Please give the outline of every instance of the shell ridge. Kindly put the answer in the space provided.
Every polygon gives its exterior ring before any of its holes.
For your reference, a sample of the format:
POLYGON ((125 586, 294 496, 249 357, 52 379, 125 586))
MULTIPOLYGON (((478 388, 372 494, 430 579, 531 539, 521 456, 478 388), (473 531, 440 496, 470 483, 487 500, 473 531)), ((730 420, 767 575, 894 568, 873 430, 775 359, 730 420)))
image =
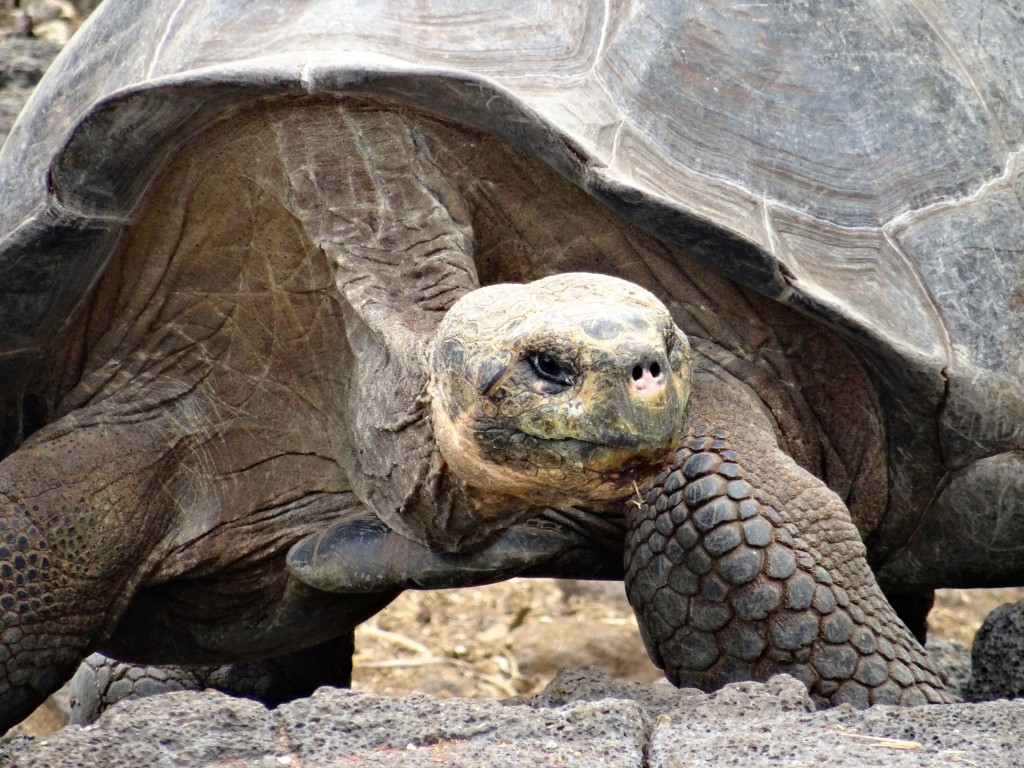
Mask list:
POLYGON ((935 38, 948 53, 957 70, 970 86, 989 119, 996 121, 986 99, 971 73, 970 68, 966 66, 955 46, 935 23, 930 15, 918 5, 918 0, 908 0, 908 4, 931 31, 935 38))
POLYGON ((936 320, 936 326, 940 334, 940 341, 945 359, 942 370, 948 369, 954 362, 953 344, 948 325, 935 297, 923 279, 919 269, 900 244, 893 238, 889 232, 883 229, 882 233, 885 240, 905 265, 907 276, 915 280, 918 288, 917 295, 927 297, 930 313, 936 320))
POLYGON ((146 70, 147 74, 147 80, 153 78, 157 65, 161 59, 163 50, 170 36, 181 13, 189 3, 189 0, 179 0, 178 5, 170 15, 159 41, 153 53, 148 66, 146 70))
POLYGON ((882 229, 887 233, 907 228, 917 220, 936 212, 969 204, 980 201, 994 189, 1003 186, 1009 186, 1009 182, 1024 169, 1018 168, 1019 164, 1024 164, 1024 143, 1008 152, 1001 171, 996 175, 979 183, 977 187, 963 194, 955 195, 936 200, 919 207, 902 212, 883 225, 882 229))

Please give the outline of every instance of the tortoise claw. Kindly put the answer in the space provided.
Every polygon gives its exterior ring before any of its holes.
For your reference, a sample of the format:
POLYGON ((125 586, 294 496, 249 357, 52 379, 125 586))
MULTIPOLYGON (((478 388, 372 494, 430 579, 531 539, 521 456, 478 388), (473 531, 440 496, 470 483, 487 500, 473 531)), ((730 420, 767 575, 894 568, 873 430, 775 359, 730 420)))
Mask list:
POLYGON ((437 552, 397 534, 377 518, 370 515, 346 520, 297 542, 288 553, 287 564, 292 573, 305 583, 317 589, 338 593, 369 594, 401 589, 434 589, 479 586, 515 577, 533 577, 622 580, 623 574, 621 538, 615 547, 597 542, 575 525, 567 525, 558 512, 505 529, 485 547, 471 552, 437 552))

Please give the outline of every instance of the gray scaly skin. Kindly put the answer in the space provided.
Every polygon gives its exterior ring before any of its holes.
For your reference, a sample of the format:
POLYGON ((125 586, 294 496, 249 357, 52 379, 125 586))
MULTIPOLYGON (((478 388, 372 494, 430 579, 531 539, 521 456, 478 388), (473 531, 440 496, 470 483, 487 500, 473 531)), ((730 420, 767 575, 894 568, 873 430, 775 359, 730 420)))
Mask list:
POLYGON ((270 707, 308 694, 324 685, 347 687, 351 680, 354 634, 348 633, 332 641, 293 653, 269 659, 216 666, 203 665, 195 666, 142 665, 122 663, 98 653, 91 655, 84 660, 70 683, 70 724, 84 725, 94 721, 105 708, 121 700, 180 690, 201 690, 209 688, 260 701, 270 707))
POLYGON ((675 685, 714 689, 739 679, 765 679, 782 671, 804 681, 815 701, 831 704, 919 704, 951 701, 922 648, 899 621, 870 574, 861 540, 839 500, 754 431, 692 426, 671 468, 656 476, 653 486, 628 514, 629 536, 626 547, 626 584, 650 655, 675 685))

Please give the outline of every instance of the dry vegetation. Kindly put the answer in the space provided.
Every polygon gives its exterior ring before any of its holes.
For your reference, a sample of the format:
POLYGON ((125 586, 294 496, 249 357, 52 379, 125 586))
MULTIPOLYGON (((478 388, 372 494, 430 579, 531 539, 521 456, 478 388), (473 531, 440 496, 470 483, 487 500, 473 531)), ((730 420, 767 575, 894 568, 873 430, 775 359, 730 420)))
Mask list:
POLYGON ((505 697, 539 691, 559 668, 575 664, 593 664, 616 676, 656 681, 661 675, 648 659, 621 584, 611 584, 538 580, 516 580, 479 589, 405 593, 387 609, 357 630, 357 652, 354 662, 353 687, 394 695, 417 690, 444 696, 505 697))

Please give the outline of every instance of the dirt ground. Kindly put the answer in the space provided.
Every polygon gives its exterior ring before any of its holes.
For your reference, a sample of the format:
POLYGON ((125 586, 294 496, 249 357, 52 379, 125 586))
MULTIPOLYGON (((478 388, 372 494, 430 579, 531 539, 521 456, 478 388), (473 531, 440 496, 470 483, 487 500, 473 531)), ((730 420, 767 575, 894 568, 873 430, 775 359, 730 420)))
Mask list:
POLYGON ((352 687, 381 693, 400 694, 418 690, 442 696, 505 697, 539 691, 561 667, 577 664, 595 665, 618 677, 654 681, 662 675, 649 661, 621 584, 520 579, 477 589, 405 593, 389 607, 357 630, 352 687))

